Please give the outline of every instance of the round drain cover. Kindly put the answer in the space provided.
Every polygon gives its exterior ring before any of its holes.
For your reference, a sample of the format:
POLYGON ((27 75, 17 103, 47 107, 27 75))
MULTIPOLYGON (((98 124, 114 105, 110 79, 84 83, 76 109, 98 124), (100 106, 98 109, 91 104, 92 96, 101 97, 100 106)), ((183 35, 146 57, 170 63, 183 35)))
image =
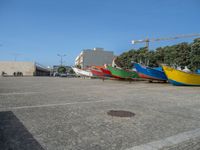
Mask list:
POLYGON ((118 117, 131 117, 135 116, 135 114, 129 111, 117 110, 111 110, 107 112, 108 115, 118 117))

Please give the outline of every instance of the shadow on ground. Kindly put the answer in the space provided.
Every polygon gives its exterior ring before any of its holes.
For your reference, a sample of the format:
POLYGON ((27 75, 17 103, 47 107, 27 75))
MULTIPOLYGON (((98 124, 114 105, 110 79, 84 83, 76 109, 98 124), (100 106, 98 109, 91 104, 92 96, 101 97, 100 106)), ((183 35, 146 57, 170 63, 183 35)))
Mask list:
POLYGON ((40 144, 36 141, 32 135, 25 127, 20 121, 14 114, 14 113, 10 111, 5 111, 7 112, 0 112, 0 149, 3 150, 44 150, 40 144))

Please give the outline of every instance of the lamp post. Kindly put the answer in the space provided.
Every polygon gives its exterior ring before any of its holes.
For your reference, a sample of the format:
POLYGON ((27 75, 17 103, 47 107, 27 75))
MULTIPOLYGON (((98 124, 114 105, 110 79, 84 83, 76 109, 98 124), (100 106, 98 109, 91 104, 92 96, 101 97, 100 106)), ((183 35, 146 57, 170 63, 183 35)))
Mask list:
POLYGON ((57 54, 58 57, 60 57, 60 62, 62 67, 63 63, 63 57, 67 56, 65 54, 61 55, 62 54, 57 54))
POLYGON ((23 54, 17 53, 12 53, 12 54, 14 57, 14 61, 17 61, 17 58, 21 55, 23 54))

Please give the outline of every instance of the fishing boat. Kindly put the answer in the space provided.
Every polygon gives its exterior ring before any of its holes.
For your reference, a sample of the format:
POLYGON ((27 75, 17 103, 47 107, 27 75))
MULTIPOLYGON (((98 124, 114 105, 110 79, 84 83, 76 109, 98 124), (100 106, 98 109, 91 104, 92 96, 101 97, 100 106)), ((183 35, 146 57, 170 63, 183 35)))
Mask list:
POLYGON ((140 78, 149 79, 150 81, 154 80, 161 81, 167 81, 167 77, 164 72, 161 67, 153 68, 141 65, 142 64, 134 63, 134 66, 137 71, 140 78))
POLYGON ((72 68, 77 75, 82 76, 92 77, 94 75, 88 70, 84 70, 73 67, 72 68))
POLYGON ((113 77, 121 79, 133 79, 138 78, 138 74, 136 72, 128 70, 125 70, 121 68, 116 68, 111 66, 107 66, 107 67, 111 73, 113 77))
POLYGON ((200 74, 200 69, 197 69, 196 72, 198 74, 200 74))
POLYGON ((162 66, 165 73, 167 77, 169 82, 174 85, 181 86, 181 85, 196 86, 200 86, 200 74, 185 72, 180 70, 174 69, 174 68, 163 65, 164 66, 162 66))
POLYGON ((89 69, 91 70, 90 71, 92 72, 93 76, 98 77, 104 77, 104 74, 100 69, 93 67, 89 69))
POLYGON ((111 70, 109 70, 106 68, 100 68, 102 72, 103 72, 105 77, 112 77, 112 75, 110 71, 111 70))

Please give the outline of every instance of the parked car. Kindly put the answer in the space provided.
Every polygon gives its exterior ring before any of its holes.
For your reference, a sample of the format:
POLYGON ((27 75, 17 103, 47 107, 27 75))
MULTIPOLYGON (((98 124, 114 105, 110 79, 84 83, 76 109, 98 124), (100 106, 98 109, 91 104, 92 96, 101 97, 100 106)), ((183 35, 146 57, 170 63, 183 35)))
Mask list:
POLYGON ((67 73, 60 73, 59 76, 62 77, 67 77, 67 73))
POLYGON ((54 72, 53 75, 55 77, 59 76, 59 73, 58 72, 54 72))

